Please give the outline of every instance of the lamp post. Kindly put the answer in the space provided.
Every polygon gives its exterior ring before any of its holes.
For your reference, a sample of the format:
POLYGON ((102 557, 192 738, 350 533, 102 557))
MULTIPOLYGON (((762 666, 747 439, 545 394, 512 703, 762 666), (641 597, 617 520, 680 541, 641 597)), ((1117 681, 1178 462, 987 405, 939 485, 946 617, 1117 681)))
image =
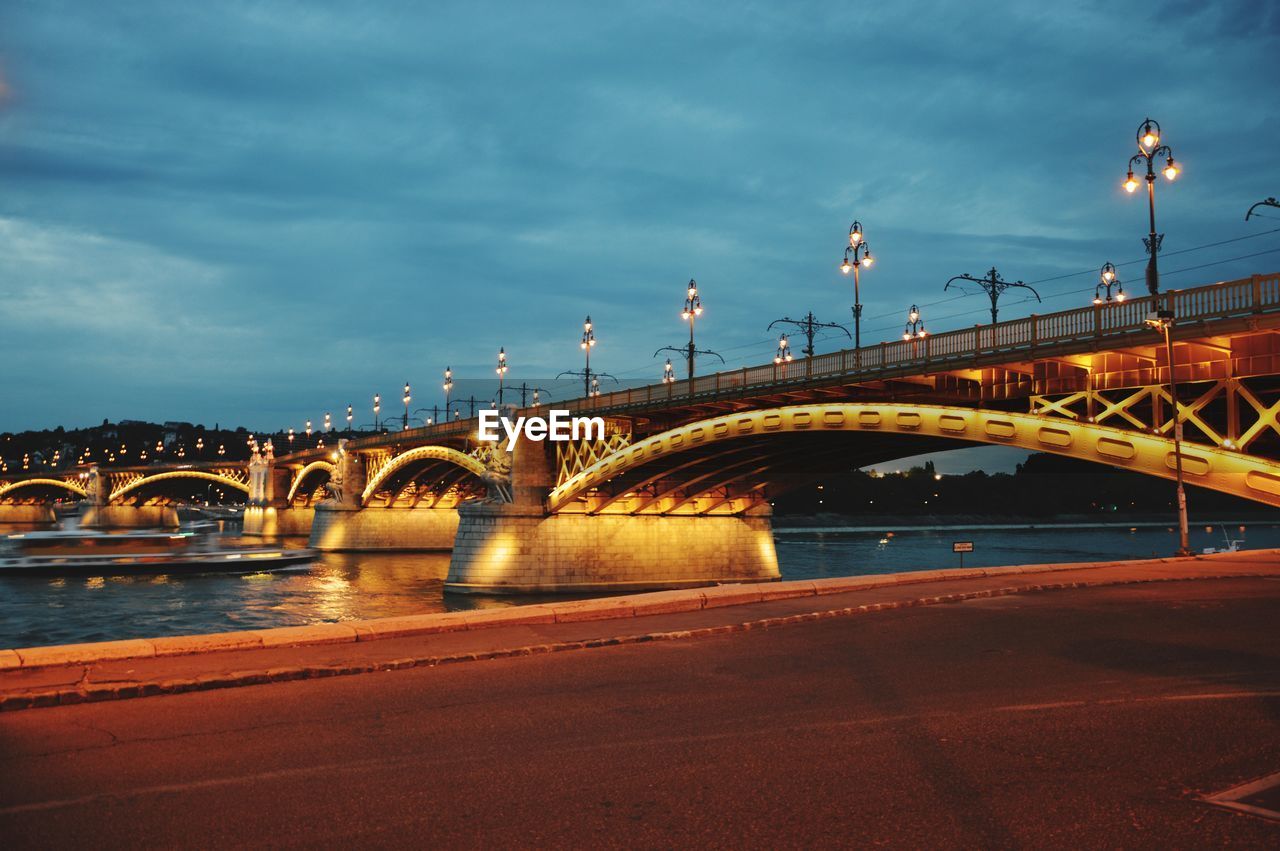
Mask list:
POLYGON ((696 319, 703 311, 695 280, 690 278, 682 318, 688 321, 690 333, 688 348, 687 363, 688 377, 691 382, 694 377, 695 371, 695 358, 696 352, 694 334, 696 319))
POLYGON ((849 230, 848 239, 850 244, 845 248, 844 259, 840 266, 841 271, 847 276, 852 270, 854 278, 854 301, 853 312, 855 328, 854 340, 856 349, 860 349, 860 322, 862 311, 860 300, 860 284, 859 273, 861 265, 872 266, 874 261, 864 237, 860 222, 854 221, 849 230))
POLYGON ((374 426, 375 432, 380 431, 379 419, 379 415, 381 407, 380 400, 380 394, 375 394, 373 398, 374 426))
POLYGON ((675 382, 673 365, 668 357, 664 366, 662 381, 665 384, 670 384, 675 382))
POLYGON ((404 412, 402 430, 408 430, 409 412, 409 407, 411 400, 411 390, 409 382, 406 382, 404 386, 403 395, 404 412))
POLYGON ((617 378, 607 373, 593 373, 590 368, 590 354, 597 342, 594 332, 594 328, 591 318, 587 315, 584 325, 584 329, 580 342, 580 347, 585 353, 585 368, 581 371, 566 371, 557 375, 557 379, 569 376, 582 378, 584 383, 584 397, 589 398, 599 395, 599 378, 606 378, 617 383, 617 378))
POLYGON ((309 444, 312 432, 312 421, 308 420, 305 423, 305 434, 309 444))
POLYGON ((450 401, 453 384, 451 367, 447 366, 444 372, 444 380, 442 386, 446 396, 445 401, 446 421, 449 419, 448 414, 450 407, 450 401))
POLYGON ((507 360, 504 347, 500 347, 498 358, 498 364, 496 368, 496 372, 499 378, 498 406, 501 407, 503 403, 503 396, 505 377, 508 370, 507 360))
POLYGON ((584 352, 585 356, 585 367, 583 375, 584 381, 584 391, 586 395, 591 396, 591 386, 590 353, 596 342, 591 319, 589 315, 585 318, 583 335, 581 339, 580 346, 584 352))
POLYGON ((353 425, 353 406, 349 403, 346 409, 347 432, 349 437, 353 434, 352 423, 353 425))
POLYGON ((903 339, 908 340, 915 338, 924 338, 927 334, 923 320, 918 306, 913 304, 910 309, 908 314, 908 318, 904 328, 903 339))
POLYGON ((332 428, 332 424, 331 415, 328 411, 324 415, 324 425, 323 429, 324 433, 330 432, 332 428))
POLYGON ((1192 554, 1189 545, 1188 517, 1184 485, 1181 446, 1182 427, 1179 407, 1178 394, 1174 371, 1175 367, 1171 333, 1175 320, 1174 312, 1170 310, 1159 310, 1147 316, 1145 321, 1152 328, 1163 333, 1169 369, 1169 388, 1172 410, 1176 484, 1176 501, 1179 525, 1179 548, 1177 555, 1188 556, 1192 554))
POLYGON ((944 287, 944 291, 948 289, 953 282, 964 281, 978 284, 989 296, 992 325, 996 325, 998 312, 998 299, 1003 292, 1010 288, 1023 288, 1032 292, 1038 302, 1041 301, 1037 291, 1032 287, 1020 281, 1012 282, 1005 281, 993 266, 990 271, 982 278, 976 278, 968 274, 953 276, 944 287))
MULTIPOLYGON (((287 437, 290 449, 292 452, 292 447, 295 436, 294 430, 291 426, 288 430, 287 437)), ((220 444, 219 451, 219 455, 224 455, 224 447, 220 444)))
POLYGON ((1124 301, 1126 297, 1122 284, 1118 278, 1115 267, 1112 263, 1108 262, 1101 267, 1099 281, 1095 288, 1095 295, 1092 302, 1096 305, 1105 302, 1109 303, 1113 300, 1112 287, 1116 288, 1114 299, 1118 302, 1124 301), (1105 289, 1105 299, 1102 295, 1105 289))
POLYGON ((782 375, 785 379, 786 369, 786 365, 792 361, 793 359, 787 334, 781 334, 778 346, 774 359, 775 366, 782 366, 782 375))
POLYGON ((688 322, 690 332, 689 343, 684 347, 662 347, 656 351, 654 357, 663 351, 669 351, 684 355, 687 360, 687 373, 690 384, 690 392, 692 392, 692 383, 695 372, 695 355, 700 354, 714 355, 724 364, 723 358, 717 352, 696 349, 695 342, 695 328, 696 318, 702 314, 703 308, 695 279, 690 279, 681 316, 683 320, 688 322))
POLYGON ((1156 179, 1154 161, 1161 156, 1166 157, 1166 164, 1162 171, 1167 180, 1173 181, 1180 171, 1168 146, 1161 144, 1161 129, 1158 123, 1148 117, 1138 128, 1136 136, 1139 153, 1130 158, 1127 176, 1123 184, 1127 192, 1134 193, 1139 185, 1133 170, 1134 164, 1145 165, 1148 191, 1150 232, 1144 243, 1150 256, 1146 271, 1146 284, 1151 295, 1155 296, 1159 290, 1159 280, 1157 258, 1163 235, 1156 233, 1154 195, 1154 187, 1156 179))

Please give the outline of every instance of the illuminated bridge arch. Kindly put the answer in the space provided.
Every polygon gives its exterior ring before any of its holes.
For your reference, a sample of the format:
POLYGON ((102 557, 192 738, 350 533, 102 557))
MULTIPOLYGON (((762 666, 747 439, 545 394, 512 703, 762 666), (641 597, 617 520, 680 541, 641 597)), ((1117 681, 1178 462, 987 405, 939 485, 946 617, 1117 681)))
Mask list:
POLYGON ((12 498, 15 493, 21 490, 30 488, 63 490, 82 498, 86 496, 86 490, 81 486, 74 483, 57 479, 45 478, 33 478, 0 485, 0 500, 12 498))
POLYGON ((397 492, 409 482, 418 478, 431 467, 443 464, 454 468, 444 480, 454 485, 470 476, 478 480, 483 477, 486 467, 479 459, 451 447, 436 445, 415 448, 394 457, 380 468, 368 481, 361 500, 366 502, 381 490, 390 488, 397 492))
POLYGON ((305 495, 313 492, 321 483, 320 474, 324 474, 325 481, 331 477, 336 468, 334 464, 323 460, 318 460, 308 464, 299 471, 292 484, 289 491, 287 501, 292 504, 299 492, 305 495), (303 490, 303 484, 310 481, 315 483, 303 490))
POLYGON ((110 496, 109 502, 118 503, 128 497, 137 495, 162 483, 175 480, 201 480, 237 489, 247 496, 250 488, 246 482, 225 475, 197 470, 174 470, 141 477, 119 486, 110 496))
MULTIPOLYGON (((702 420, 645 438, 617 451, 559 482, 548 496, 548 510, 558 512, 617 478, 623 483, 600 504, 612 504, 638 482, 648 484, 659 477, 644 478, 645 466, 665 467, 668 472, 707 480, 688 488, 674 506, 682 507, 696 496, 696 488, 713 484, 727 495, 708 501, 718 508, 731 511, 735 504, 729 489, 747 487, 758 494, 764 480, 784 467, 782 446, 770 447, 770 436, 855 433, 893 438, 896 454, 879 460, 943 448, 956 443, 1001 445, 1058 454, 1173 479, 1176 460, 1171 439, 1158 435, 1032 414, 954 407, 908 404, 842 403, 789 406, 736 413, 702 420), (681 464, 678 456, 706 454, 722 453, 710 473, 690 470, 691 464, 681 464), (913 437, 934 445, 908 452, 898 450, 903 439, 913 437), (728 460, 726 449, 736 443, 754 451, 728 460)), ((1280 507, 1280 463, 1259 457, 1183 441, 1182 458, 1186 482, 1280 507)), ((653 509, 660 513, 673 509, 670 501, 653 509)), ((801 455, 792 455, 790 461, 803 462, 801 455)))

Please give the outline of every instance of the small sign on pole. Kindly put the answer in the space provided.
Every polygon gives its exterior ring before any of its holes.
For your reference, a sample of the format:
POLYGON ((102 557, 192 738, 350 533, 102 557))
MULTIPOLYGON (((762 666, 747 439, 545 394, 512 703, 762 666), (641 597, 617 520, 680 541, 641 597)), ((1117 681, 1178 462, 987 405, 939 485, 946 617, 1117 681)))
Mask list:
POLYGON ((953 553, 959 554, 960 560, 960 567, 963 568, 963 564, 964 554, 974 552, 974 542, 970 541, 958 541, 953 543, 953 553))

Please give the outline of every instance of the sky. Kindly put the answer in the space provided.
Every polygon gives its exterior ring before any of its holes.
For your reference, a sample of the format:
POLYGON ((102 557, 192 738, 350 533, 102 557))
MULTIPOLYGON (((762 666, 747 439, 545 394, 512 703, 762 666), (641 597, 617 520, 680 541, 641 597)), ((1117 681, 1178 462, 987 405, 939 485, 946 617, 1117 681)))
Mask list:
MULTIPOLYGON (((110 3, 7 0, 0 20, 0 430, 87 425, 106 419, 177 420, 275 430, 357 406, 357 426, 376 392, 396 401, 407 379, 419 406, 440 402, 440 372, 485 379, 504 347, 514 380, 544 381, 582 366, 578 338, 587 313, 599 337, 591 365, 629 381, 659 379, 663 361, 653 350, 687 339, 679 314, 689 278, 697 279, 705 303, 697 343, 722 353, 729 367, 770 361, 777 343, 768 323, 787 314, 850 323, 851 282, 837 271, 851 220, 860 219, 878 263, 863 276, 864 344, 896 337, 913 302, 934 333, 984 321, 982 296, 955 299, 941 289, 950 276, 997 267, 1008 280, 1040 281, 1041 306, 1007 295, 1001 318, 1087 305, 1102 262, 1142 261, 1145 204, 1120 188, 1139 122, 1154 116, 1185 171, 1156 198, 1165 254, 1161 266, 1166 289, 1280 270, 1280 209, 1245 223, 1249 205, 1280 190, 1280 103, 1274 89, 1280 6, 1245 1, 1164 3, 1140 10, 1107 3, 642 3, 612 10, 602 3, 110 3)), ((1141 262, 1120 267, 1125 284, 1141 292, 1141 262)))

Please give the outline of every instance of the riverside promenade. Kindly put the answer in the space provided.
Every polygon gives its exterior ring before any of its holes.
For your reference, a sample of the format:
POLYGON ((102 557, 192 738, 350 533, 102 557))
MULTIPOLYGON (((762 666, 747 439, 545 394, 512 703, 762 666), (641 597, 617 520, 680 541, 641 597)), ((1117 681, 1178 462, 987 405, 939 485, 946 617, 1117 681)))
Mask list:
POLYGON ((1239 576, 1280 576, 1280 549, 1181 558, 940 570, 769 583, 749 583, 522 606, 246 631, 0 650, 0 711, 154 696, 319 677, 340 676, 653 641, 690 639, 737 631, 785 626, 823 618, 856 616, 893 609, 1064 588, 1239 576))
POLYGON ((375 846, 616 845, 726 844, 758 846, 865 843, 1049 847, 1232 844, 1274 848, 1280 827, 1264 813, 1279 808, 1280 710, 1280 565, 1276 551, 1186 559, 951 571, 684 591, 529 607, 498 613, 436 615, 293 631, 291 648, 276 631, 257 632, 254 647, 226 650, 226 639, 195 637, 180 656, 169 639, 20 652, 0 677, 6 712, 0 713, 0 830, 14 848, 68 844, 198 846, 215 844, 295 846, 346 841, 375 846))

